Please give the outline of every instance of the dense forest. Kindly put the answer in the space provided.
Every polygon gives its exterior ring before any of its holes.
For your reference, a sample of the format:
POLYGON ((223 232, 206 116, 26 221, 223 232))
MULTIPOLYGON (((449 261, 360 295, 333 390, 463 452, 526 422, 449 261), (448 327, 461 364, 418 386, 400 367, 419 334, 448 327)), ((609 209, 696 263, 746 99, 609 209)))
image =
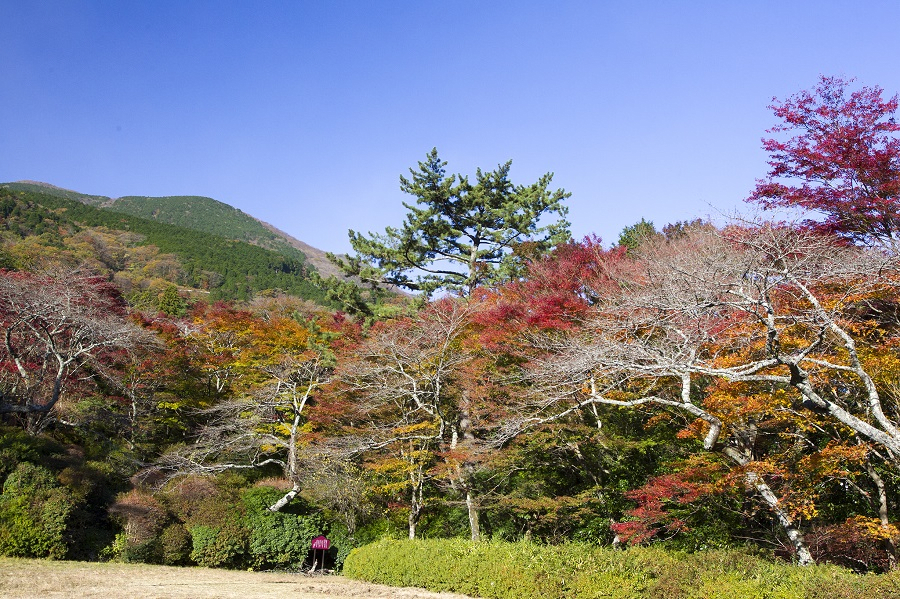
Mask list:
POLYGON ((347 279, 316 277, 298 252, 289 254, 223 236, 231 225, 153 221, 166 204, 136 197, 106 208, 28 187, 0 187, 0 322, 5 340, 0 350, 0 555, 247 568, 298 568, 308 559, 310 538, 326 533, 334 544, 328 563, 339 566, 352 548, 387 538, 454 538, 613 546, 652 545, 692 552, 736 547, 800 565, 829 562, 859 571, 890 571, 897 565, 900 434, 900 253, 900 125, 896 124, 897 98, 884 99, 882 90, 826 77, 814 88, 772 105, 778 123, 764 142, 771 166, 747 199, 755 214, 716 224, 698 219, 655 227, 651 217, 626 228, 615 243, 570 239, 565 190, 553 190, 551 173, 526 186, 510 181, 510 162, 474 176, 449 175, 436 149, 399 181, 411 198, 405 222, 382 233, 350 233, 353 255, 333 258, 347 279), (783 207, 793 218, 769 217, 783 207))

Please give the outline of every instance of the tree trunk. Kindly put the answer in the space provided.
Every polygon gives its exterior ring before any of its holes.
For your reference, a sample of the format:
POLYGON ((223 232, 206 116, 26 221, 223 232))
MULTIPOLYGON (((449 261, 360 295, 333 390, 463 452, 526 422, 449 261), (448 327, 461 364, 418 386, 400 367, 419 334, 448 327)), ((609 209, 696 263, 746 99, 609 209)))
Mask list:
MULTIPOLYGON (((473 487, 473 467, 471 461, 456 465, 456 477, 461 490, 465 492, 466 505, 470 527, 471 540, 480 541, 479 511, 473 487)), ((470 447, 475 443, 475 437, 471 427, 471 419, 469 411, 469 397, 464 391, 462 408, 458 425, 465 446, 470 447)), ((451 450, 456 450, 458 439, 456 428, 454 426, 451 444, 451 450)))
POLYGON ((419 517, 420 511, 418 507, 413 505, 410 510, 408 521, 408 535, 410 540, 414 540, 416 536, 416 530, 417 524, 419 517))
POLYGON ((411 491, 410 500, 410 511, 408 520, 409 532, 409 540, 415 539, 417 525, 423 509, 424 468, 420 463, 415 469, 410 472, 411 491))
POLYGON ((273 505, 268 507, 267 509, 272 512, 278 512, 287 505, 298 495, 301 490, 299 484, 295 483, 290 491, 287 493, 273 505))
POLYGON ((466 505, 467 507, 472 541, 479 541, 480 537, 479 514, 478 507, 475 500, 474 495, 471 489, 467 489, 466 494, 466 505))
MULTIPOLYGON (((884 482, 871 463, 867 461, 866 466, 869 475, 876 487, 878 492, 879 506, 879 518, 883 527, 890 526, 887 490, 884 482)), ((897 548, 892 538, 886 538, 884 544, 888 553, 891 570, 896 569, 897 565, 897 548)))
POLYGON ((417 526, 422 511, 421 494, 418 498, 416 495, 416 489, 413 488, 410 505, 410 511, 408 521, 409 539, 411 540, 415 539, 417 526))
POLYGON ((782 507, 778 498, 765 481, 757 473, 747 472, 746 477, 747 482, 753 486, 774 514, 779 523, 783 528, 795 551, 798 564, 802 566, 811 565, 815 563, 809 549, 806 544, 802 533, 795 525, 786 511, 782 507))
MULTIPOLYGON (((810 551, 806 544, 802 533, 793 522, 790 516, 781 505, 779 499, 762 477, 757 473, 750 471, 745 473, 745 480, 750 487, 754 488, 772 512, 793 546, 799 566, 811 565, 815 563, 810 551)), ((749 454, 732 447, 724 447, 722 453, 740 466, 745 466, 750 463, 749 454)))

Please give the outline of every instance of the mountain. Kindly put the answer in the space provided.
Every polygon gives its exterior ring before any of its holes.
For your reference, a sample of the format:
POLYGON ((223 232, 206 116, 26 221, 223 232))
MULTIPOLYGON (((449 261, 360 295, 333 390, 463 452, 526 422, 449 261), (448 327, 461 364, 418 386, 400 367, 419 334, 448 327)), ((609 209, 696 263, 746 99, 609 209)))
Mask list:
POLYGON ((339 278, 344 278, 342 271, 332 262, 328 259, 325 252, 291 236, 270 224, 260 220, 258 222, 264 227, 282 238, 295 248, 299 250, 306 255, 308 262, 325 278, 332 276, 339 278))
MULTIPOLYGON (((138 296, 145 293, 157 294, 166 285, 176 284, 186 293, 203 294, 212 299, 249 299, 262 292, 279 291, 329 306, 324 292, 309 280, 310 267, 304 254, 283 242, 284 251, 277 251, 232 238, 99 207, 101 196, 94 196, 94 206, 81 201, 83 194, 32 183, 0 185, 0 268, 31 269, 49 263, 73 266, 86 263, 95 268, 109 272, 133 302, 143 301, 138 296)), ((250 222, 269 236, 275 235, 251 218, 250 222)), ((221 210, 223 205, 209 204, 212 200, 200 203, 221 210)))
POLYGON ((11 183, 1 183, 0 187, 16 191, 32 192, 77 201, 87 205, 160 222, 243 242, 277 252, 290 258, 306 262, 326 278, 332 275, 341 276, 340 270, 327 259, 325 252, 295 238, 273 226, 229 205, 211 198, 200 196, 168 196, 164 197, 132 196, 113 198, 106 196, 85 194, 36 181, 19 181, 11 183))
POLYGON ((241 241, 280 253, 295 259, 306 261, 306 255, 284 239, 262 225, 260 221, 231 206, 208 197, 196 196, 179 196, 157 197, 129 196, 113 200, 106 208, 110 210, 210 234, 229 239, 241 241))
POLYGON ((52 185, 47 183, 25 180, 8 183, 0 183, 0 188, 4 188, 16 191, 34 192, 76 201, 92 206, 99 207, 103 207, 112 203, 112 198, 106 196, 92 195, 85 194, 52 185))

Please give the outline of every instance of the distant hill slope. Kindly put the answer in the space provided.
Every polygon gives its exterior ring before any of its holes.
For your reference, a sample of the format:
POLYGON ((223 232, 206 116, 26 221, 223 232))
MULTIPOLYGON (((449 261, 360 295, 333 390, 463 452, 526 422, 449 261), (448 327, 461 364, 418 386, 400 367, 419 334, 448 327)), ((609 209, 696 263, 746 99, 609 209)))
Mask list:
POLYGON ((36 181, 19 181, 11 183, 1 183, 0 187, 18 191, 33 192, 77 201, 89 205, 235 240, 241 241, 280 253, 292 259, 305 262, 326 278, 331 275, 341 276, 340 272, 326 257, 325 252, 297 239, 273 226, 229 205, 211 198, 200 196, 168 196, 164 197, 128 196, 115 199, 105 196, 85 194, 36 181))
POLYGON ((179 196, 157 197, 127 196, 115 200, 106 208, 110 210, 148 219, 244 242, 278 252, 297 260, 307 261, 306 254, 273 231, 265 227, 260 221, 236 208, 208 197, 196 196, 179 196))
POLYGON ((257 221, 263 226, 285 240, 294 247, 298 249, 306 255, 309 263, 325 278, 332 276, 343 278, 343 274, 338 267, 328 259, 325 252, 291 236, 270 224, 263 221, 257 221))
POLYGON ((63 198, 80 202, 91 206, 100 207, 106 206, 112 203, 112 198, 105 196, 85 194, 71 190, 66 189, 42 182, 24 180, 8 183, 4 183, 0 184, 0 188, 4 188, 17 191, 33 192, 63 198))
POLYGON ((0 185, 0 234, 5 232, 13 239, 35 238, 65 251, 69 249, 62 236, 74 236, 78 231, 87 229, 124 231, 134 234, 134 244, 154 246, 164 253, 176 256, 180 264, 180 271, 173 283, 207 291, 211 299, 249 299, 261 291, 279 289, 287 293, 325 305, 329 305, 322 290, 308 281, 308 266, 304 256, 295 257, 247 243, 200 231, 89 205, 61 194, 15 189, 0 185))

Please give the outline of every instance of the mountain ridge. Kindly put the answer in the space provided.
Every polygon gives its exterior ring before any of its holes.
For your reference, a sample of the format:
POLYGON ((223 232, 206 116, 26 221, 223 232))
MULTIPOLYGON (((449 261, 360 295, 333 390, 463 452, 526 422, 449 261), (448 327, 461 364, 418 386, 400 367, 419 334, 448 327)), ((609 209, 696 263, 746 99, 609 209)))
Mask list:
POLYGON ((48 194, 80 202, 90 206, 158 221, 249 243, 263 248, 282 252, 289 256, 305 261, 312 266, 325 278, 332 276, 342 277, 341 271, 326 257, 326 252, 296 238, 273 225, 228 204, 207 196, 123 196, 115 199, 109 196, 87 194, 39 181, 22 180, 8 183, 0 183, 0 187, 18 191, 30 191, 48 194), (198 212, 206 212, 206 218, 198 217, 198 212), (298 257, 294 251, 303 255, 298 257))
POLYGON ((33 190, 11 189, 0 186, 0 267, 15 270, 39 270, 45 268, 76 268, 82 265, 109 276, 133 305, 159 307, 160 294, 173 284, 190 295, 205 294, 212 300, 249 300, 260 294, 285 294, 312 301, 326 307, 337 307, 310 274, 311 266, 302 252, 293 249, 293 255, 207 232, 90 205, 62 195, 65 191, 52 194, 33 190))

